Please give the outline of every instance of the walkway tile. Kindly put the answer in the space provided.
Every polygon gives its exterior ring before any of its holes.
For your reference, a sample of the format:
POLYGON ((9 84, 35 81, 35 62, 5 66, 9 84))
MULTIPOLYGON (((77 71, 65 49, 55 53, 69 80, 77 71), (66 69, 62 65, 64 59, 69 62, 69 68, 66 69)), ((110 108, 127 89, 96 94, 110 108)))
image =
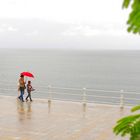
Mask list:
POLYGON ((47 100, 36 99, 32 102, 26 102, 22 103, 17 99, 10 97, 0 96, 0 104, 1 102, 0 111, 1 109, 0 118, 0 140, 120 140, 121 138, 117 136, 117 137, 113 134, 112 129, 115 124, 117 120, 123 116, 130 114, 128 107, 123 110, 119 110, 119 106, 114 106, 94 104, 89 104, 85 107, 80 103, 61 101, 52 101, 50 105, 47 100))

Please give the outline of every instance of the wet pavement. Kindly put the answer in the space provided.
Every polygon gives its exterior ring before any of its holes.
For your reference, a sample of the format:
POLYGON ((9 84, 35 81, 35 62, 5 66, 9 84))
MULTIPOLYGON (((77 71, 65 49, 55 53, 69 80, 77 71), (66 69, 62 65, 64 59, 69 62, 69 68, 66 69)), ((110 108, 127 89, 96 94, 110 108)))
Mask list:
POLYGON ((122 140, 121 138, 113 134, 112 129, 117 120, 123 116, 130 114, 129 108, 125 108, 122 110, 120 110, 119 106, 102 105, 96 104, 87 104, 85 107, 82 103, 78 103, 66 101, 54 101, 50 102, 46 99, 36 99, 32 102, 21 102, 15 97, 10 97, 0 96, 0 135, 0 140, 122 140))

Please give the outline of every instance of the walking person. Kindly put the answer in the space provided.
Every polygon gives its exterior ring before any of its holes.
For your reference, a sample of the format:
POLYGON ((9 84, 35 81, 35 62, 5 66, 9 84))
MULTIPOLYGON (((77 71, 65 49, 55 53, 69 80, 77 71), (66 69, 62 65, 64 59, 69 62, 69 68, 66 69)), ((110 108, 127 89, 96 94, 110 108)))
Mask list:
POLYGON ((19 87, 20 95, 18 98, 23 102, 24 102, 23 95, 24 95, 24 91, 26 87, 25 86, 26 83, 24 81, 24 75, 20 75, 19 83, 19 87))
POLYGON ((28 94, 26 98, 26 100, 27 102, 29 97, 30 99, 31 102, 32 100, 31 95, 31 91, 32 91, 36 90, 32 87, 31 82, 32 81, 28 81, 27 88, 27 92, 28 94))

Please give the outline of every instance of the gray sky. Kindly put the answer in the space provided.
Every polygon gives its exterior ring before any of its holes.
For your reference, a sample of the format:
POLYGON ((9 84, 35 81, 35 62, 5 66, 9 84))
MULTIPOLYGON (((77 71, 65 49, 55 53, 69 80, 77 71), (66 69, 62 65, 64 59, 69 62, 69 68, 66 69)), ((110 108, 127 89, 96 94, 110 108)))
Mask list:
POLYGON ((0 47, 19 47, 36 48, 40 47, 51 48, 64 48, 87 49, 139 49, 140 39, 139 35, 128 34, 126 31, 127 26, 126 22, 130 9, 126 10, 122 10, 122 0, 100 0, 102 1, 94 0, 0 0, 0 47))

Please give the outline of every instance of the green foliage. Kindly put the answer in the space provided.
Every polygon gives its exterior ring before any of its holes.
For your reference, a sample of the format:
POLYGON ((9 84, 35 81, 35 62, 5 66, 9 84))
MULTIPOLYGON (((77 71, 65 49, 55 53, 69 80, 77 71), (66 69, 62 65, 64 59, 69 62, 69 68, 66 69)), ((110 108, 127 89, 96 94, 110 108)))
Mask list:
MULTIPOLYGON (((132 5, 131 4, 132 11, 130 12, 128 22, 127 20, 128 27, 127 31, 130 32, 132 32, 136 34, 137 33, 139 33, 140 35, 140 0, 133 0, 132 5)), ((123 3, 123 8, 128 8, 131 3, 131 0, 124 0, 123 3)))
MULTIPOLYGON (((127 116, 117 121, 117 125, 115 126, 113 130, 116 135, 120 135, 119 134, 123 137, 127 135, 128 135, 130 136, 130 140, 140 140, 140 114, 137 114, 133 115, 127 116)), ((139 106, 136 106, 130 110, 133 112, 139 110, 140 110, 140 104, 139 106)))
POLYGON ((123 4, 123 8, 128 8, 129 4, 130 4, 130 0, 124 0, 123 4))
POLYGON ((131 112, 136 112, 134 111, 140 110, 140 105, 136 106, 131 109, 131 112))

